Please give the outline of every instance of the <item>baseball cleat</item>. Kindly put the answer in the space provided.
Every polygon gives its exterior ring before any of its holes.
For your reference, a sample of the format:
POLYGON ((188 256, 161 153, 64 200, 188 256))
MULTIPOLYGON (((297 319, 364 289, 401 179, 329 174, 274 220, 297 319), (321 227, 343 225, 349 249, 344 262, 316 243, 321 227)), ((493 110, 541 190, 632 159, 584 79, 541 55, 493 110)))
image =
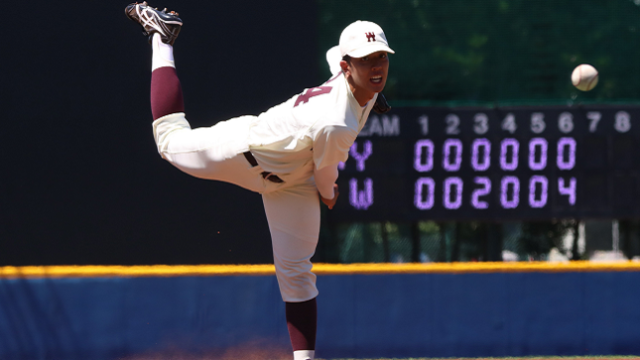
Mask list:
POLYGON ((156 8, 151 8, 145 0, 142 4, 132 3, 125 8, 125 15, 131 20, 141 25, 143 29, 143 35, 148 36, 150 43, 154 33, 159 33, 163 42, 172 45, 177 37, 183 24, 182 20, 178 17, 178 13, 173 11, 167 12, 166 8, 160 11, 156 8))
POLYGON ((379 114, 383 114, 389 111, 391 108, 383 94, 380 92, 377 97, 376 101, 373 107, 374 111, 379 114))

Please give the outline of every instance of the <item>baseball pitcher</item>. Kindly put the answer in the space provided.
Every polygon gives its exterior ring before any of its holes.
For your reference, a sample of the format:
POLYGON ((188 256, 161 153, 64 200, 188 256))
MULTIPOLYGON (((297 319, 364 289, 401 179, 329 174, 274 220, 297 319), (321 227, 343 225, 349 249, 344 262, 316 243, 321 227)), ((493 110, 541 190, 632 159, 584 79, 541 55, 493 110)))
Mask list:
POLYGON ((364 125, 372 109, 383 112, 389 108, 381 94, 387 79, 390 49, 383 30, 376 24, 364 21, 356 21, 345 28, 340 37, 339 45, 326 54, 334 75, 322 85, 307 89, 257 116, 249 115, 222 121, 211 127, 192 129, 186 118, 180 83, 176 73, 172 46, 180 31, 182 22, 177 13, 154 9, 145 2, 127 5, 125 12, 128 17, 142 26, 152 45, 151 103, 153 119, 153 132, 160 155, 183 172, 199 178, 229 182, 261 194, 271 234, 276 272, 282 298, 286 304, 286 317, 295 360, 314 360, 317 316, 316 298, 318 293, 310 259, 315 251, 320 231, 320 200, 331 209, 335 205, 339 192, 335 182, 338 176, 338 164, 347 160, 349 150, 364 125))

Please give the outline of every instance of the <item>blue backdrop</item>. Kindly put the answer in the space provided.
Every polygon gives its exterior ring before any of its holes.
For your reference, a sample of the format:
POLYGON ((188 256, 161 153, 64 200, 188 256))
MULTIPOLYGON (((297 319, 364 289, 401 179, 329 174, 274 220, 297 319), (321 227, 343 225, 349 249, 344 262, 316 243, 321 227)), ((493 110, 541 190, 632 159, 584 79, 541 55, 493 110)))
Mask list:
MULTIPOLYGON (((640 272, 577 272, 567 273, 418 274, 412 275, 319 275, 319 309, 318 356, 323 358, 346 357, 450 357, 618 354, 625 355, 640 354, 640 272)), ((149 352, 175 350, 196 354, 222 350, 249 343, 285 349, 289 347, 283 306, 274 276, 215 276, 203 277, 0 279, 0 359, 114 359, 149 352)))

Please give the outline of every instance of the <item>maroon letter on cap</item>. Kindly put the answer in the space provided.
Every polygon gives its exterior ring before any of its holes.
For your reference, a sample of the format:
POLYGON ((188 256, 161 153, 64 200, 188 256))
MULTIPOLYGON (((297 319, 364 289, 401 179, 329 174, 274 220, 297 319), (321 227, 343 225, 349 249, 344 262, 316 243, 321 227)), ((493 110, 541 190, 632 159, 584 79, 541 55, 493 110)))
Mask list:
POLYGON ((368 40, 368 42, 374 42, 376 41, 375 37, 375 33, 371 32, 367 33, 365 33, 366 36, 368 40))

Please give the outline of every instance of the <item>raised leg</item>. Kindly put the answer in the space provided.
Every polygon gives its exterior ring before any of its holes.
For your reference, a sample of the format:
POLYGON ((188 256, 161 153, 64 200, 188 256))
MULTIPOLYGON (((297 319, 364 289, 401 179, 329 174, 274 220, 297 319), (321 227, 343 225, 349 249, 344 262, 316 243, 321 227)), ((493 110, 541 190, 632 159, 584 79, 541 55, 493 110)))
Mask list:
POLYGON ((167 115, 175 113, 184 112, 184 103, 181 85, 176 72, 173 54, 173 46, 161 42, 161 34, 155 33, 152 39, 153 56, 152 61, 151 100, 151 107, 154 120, 167 115))

